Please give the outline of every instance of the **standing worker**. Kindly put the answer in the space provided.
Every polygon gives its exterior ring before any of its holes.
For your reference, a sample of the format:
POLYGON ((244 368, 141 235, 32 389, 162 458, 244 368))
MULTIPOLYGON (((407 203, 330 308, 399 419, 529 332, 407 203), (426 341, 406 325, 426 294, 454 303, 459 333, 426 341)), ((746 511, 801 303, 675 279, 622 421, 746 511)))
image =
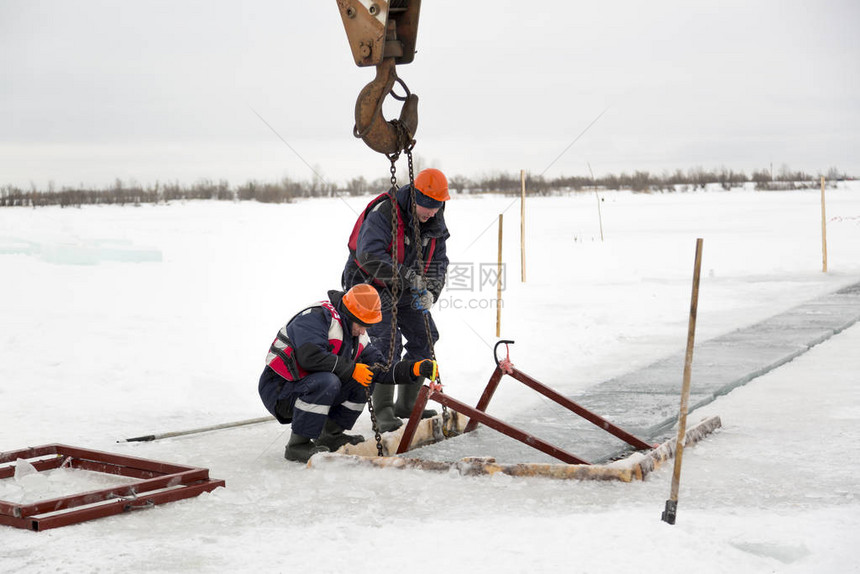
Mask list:
POLYGON ((436 362, 431 360, 399 361, 379 377, 370 367, 383 361, 382 353, 372 345, 366 331, 369 326, 376 324, 382 319, 380 298, 375 288, 361 283, 346 292, 328 291, 328 299, 304 308, 280 329, 267 354, 266 365, 259 381, 258 391, 266 408, 281 424, 292 424, 292 432, 285 450, 285 459, 305 463, 316 452, 334 451, 346 444, 357 444, 364 440, 362 436, 345 434, 343 430, 352 428, 363 410, 366 399, 366 388, 378 383, 393 388, 394 381, 418 388, 425 377, 435 379, 437 375, 436 362))
MULTIPOLYGON (((378 288, 382 302, 382 320, 367 328, 375 346, 386 354, 390 348, 392 333, 392 311, 396 306, 395 358, 399 358, 405 345, 404 361, 412 361, 432 356, 427 324, 434 344, 440 338, 429 310, 444 288, 449 260, 446 251, 446 240, 450 236, 444 218, 445 202, 450 198, 446 176, 439 170, 430 168, 420 171, 414 181, 415 219, 412 210, 412 190, 410 185, 401 186, 395 193, 396 205, 392 206, 390 193, 383 193, 370 202, 356 222, 349 240, 349 256, 342 275, 342 282, 345 289, 361 283, 368 283, 378 288), (420 240, 415 242, 414 225, 417 220, 420 240), (399 289, 396 302, 391 289, 396 283, 399 289), (397 259, 392 262, 392 249, 396 242, 397 259)), ((396 403, 394 397, 394 386, 378 385, 373 392, 373 404, 380 432, 396 430, 403 424, 399 417, 409 418, 421 385, 398 385, 396 403)), ((436 411, 427 409, 422 414, 423 418, 434 416, 436 411)))

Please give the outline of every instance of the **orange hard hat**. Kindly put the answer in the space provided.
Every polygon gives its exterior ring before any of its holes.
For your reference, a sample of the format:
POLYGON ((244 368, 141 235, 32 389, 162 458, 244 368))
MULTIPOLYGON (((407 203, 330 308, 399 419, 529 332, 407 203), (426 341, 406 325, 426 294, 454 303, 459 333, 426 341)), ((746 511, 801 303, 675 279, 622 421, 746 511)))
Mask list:
POLYGON ((428 168, 419 172, 414 181, 415 188, 421 193, 436 201, 443 202, 449 200, 448 184, 446 176, 439 170, 434 168, 428 168))
POLYGON ((378 323, 382 320, 381 305, 381 301, 376 289, 368 284, 358 284, 351 288, 343 297, 342 301, 346 310, 356 321, 364 326, 367 326, 378 323))

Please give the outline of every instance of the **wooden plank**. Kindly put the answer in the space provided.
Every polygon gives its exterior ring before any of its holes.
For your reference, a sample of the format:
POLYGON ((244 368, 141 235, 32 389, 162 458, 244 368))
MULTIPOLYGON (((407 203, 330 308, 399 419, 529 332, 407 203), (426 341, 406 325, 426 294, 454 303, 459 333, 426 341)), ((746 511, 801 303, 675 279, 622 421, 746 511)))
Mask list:
MULTIPOLYGON (((345 455, 336 453, 320 453, 311 458, 307 466, 320 467, 333 463, 360 465, 382 468, 413 469, 449 473, 453 471, 463 476, 488 475, 499 473, 517 477, 539 477, 570 480, 612 480, 626 482, 642 479, 674 456, 677 438, 672 438, 647 453, 634 453, 624 460, 602 465, 524 463, 520 464, 497 464, 493 458, 465 458, 455 462, 445 462, 399 457, 388 457, 345 455)), ((721 426, 720 418, 715 416, 704 420, 687 431, 684 442, 688 448, 721 426)))
MULTIPOLYGON (((442 414, 426 419, 421 419, 418 423, 409 448, 413 449, 444 440, 446 435, 462 433, 467 421, 466 417, 459 413, 451 411, 449 420, 446 426, 442 414)), ((377 456, 376 440, 372 437, 357 445, 344 445, 336 453, 371 457, 377 456)), ((395 454, 407 425, 403 425, 397 430, 382 434, 383 456, 391 456, 395 454)))

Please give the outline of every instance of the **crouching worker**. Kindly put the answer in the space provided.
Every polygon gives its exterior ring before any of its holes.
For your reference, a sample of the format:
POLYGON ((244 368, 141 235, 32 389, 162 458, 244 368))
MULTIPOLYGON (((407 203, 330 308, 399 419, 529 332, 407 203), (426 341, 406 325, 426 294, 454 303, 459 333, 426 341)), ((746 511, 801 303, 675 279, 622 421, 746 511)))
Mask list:
POLYGON ((334 451, 346 444, 358 444, 364 440, 363 436, 346 434, 343 430, 352 428, 362 412, 366 401, 366 387, 372 391, 375 384, 419 384, 425 378, 436 379, 436 362, 431 360, 400 361, 386 372, 378 375, 372 371, 370 366, 385 360, 380 350, 372 345, 366 331, 367 327, 381 321, 381 303, 376 289, 366 284, 358 284, 346 292, 328 291, 328 299, 309 306, 290 319, 278 333, 267 354, 266 365, 259 381, 258 391, 265 406, 281 424, 292 424, 292 432, 285 450, 285 459, 305 463, 316 452, 334 451))

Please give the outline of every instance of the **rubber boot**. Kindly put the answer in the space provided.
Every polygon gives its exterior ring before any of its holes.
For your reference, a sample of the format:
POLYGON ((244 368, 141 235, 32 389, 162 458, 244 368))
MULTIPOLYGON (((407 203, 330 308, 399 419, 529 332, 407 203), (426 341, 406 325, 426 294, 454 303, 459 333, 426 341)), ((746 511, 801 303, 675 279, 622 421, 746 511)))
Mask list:
MULTIPOLYGON (((421 387, 425 379, 422 376, 416 384, 407 384, 397 385, 398 389, 398 395, 394 410, 396 417, 409 418, 421 387)), ((421 419, 430 418, 437 415, 437 411, 432 409, 423 409, 421 419)))
POLYGON ((292 432, 285 450, 285 460, 307 463, 311 456, 319 452, 328 452, 329 448, 325 446, 317 444, 309 438, 292 432))
POLYGON ((315 441, 317 445, 325 446, 332 452, 336 452, 343 446, 347 444, 357 445, 365 440, 362 435, 354 435, 346 434, 343 428, 331 419, 327 419, 322 435, 315 441))
POLYGON ((389 432, 397 429, 404 423, 394 415, 394 385, 389 385, 377 384, 372 395, 372 400, 378 427, 380 432, 389 432))

